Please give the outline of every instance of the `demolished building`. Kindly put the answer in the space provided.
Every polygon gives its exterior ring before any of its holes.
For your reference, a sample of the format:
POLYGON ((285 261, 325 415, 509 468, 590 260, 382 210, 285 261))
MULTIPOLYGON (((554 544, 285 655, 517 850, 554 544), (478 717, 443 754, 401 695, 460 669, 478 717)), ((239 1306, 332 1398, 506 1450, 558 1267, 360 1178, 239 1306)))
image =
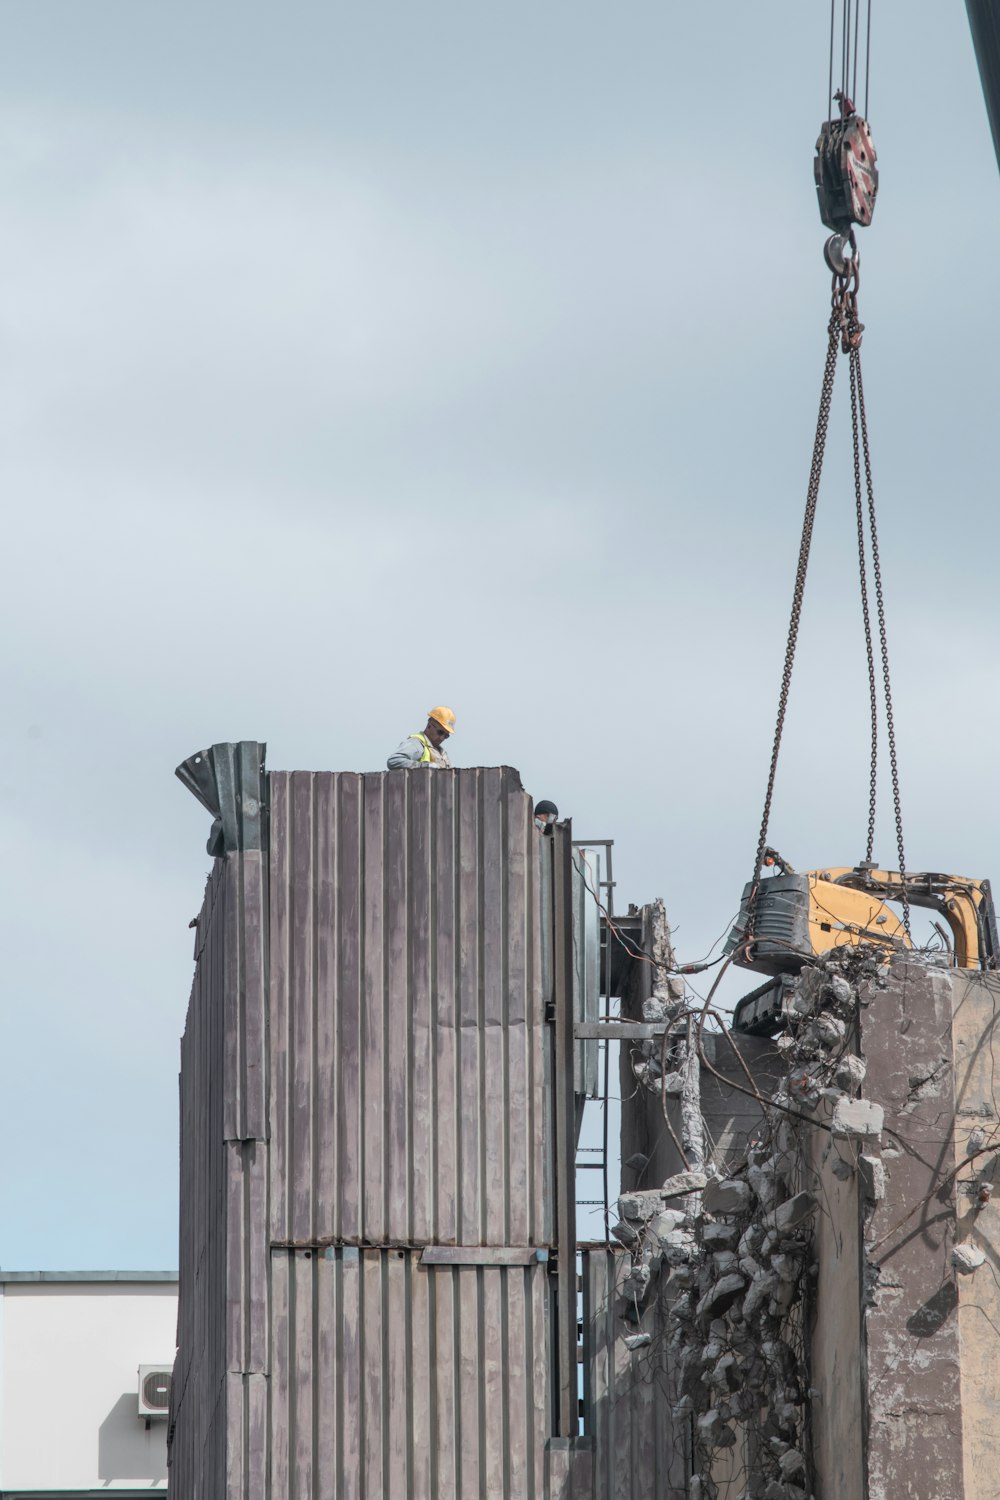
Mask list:
POLYGON ((854 949, 810 966, 755 1035, 714 1026, 677 977, 662 903, 601 919, 603 1019, 594 1014, 581 979, 581 868, 568 823, 541 837, 516 771, 485 767, 430 775, 268 772, 261 743, 241 742, 193 755, 179 773, 212 814, 214 865, 196 928, 196 972, 182 1048, 180 1315, 170 1435, 170 1492, 179 1500, 250 1500, 475 1496, 727 1500, 901 1500, 912 1495, 987 1500, 995 1427, 989 1372, 996 1302, 992 1048, 997 977, 938 968, 907 955, 887 966, 854 949), (577 1244, 575 1190, 578 1117, 595 1072, 588 1046, 621 1043, 623 1180, 619 1223, 597 1244, 577 1244))

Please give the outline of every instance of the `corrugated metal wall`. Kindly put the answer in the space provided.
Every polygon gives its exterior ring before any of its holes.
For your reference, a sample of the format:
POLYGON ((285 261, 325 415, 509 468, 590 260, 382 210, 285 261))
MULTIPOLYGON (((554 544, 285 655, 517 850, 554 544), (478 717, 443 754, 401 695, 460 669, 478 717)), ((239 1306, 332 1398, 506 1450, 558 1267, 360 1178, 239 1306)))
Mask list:
POLYGON ((548 1295, 545 1266, 420 1266, 418 1251, 342 1247, 314 1253, 275 1251, 273 1262, 274 1345, 272 1387, 272 1495, 307 1500, 354 1496, 358 1500, 465 1500, 478 1495, 542 1500, 548 1420, 548 1295))
MULTIPOLYGON (((197 969, 182 1051, 181 1311, 170 1485, 175 1500, 277 1500, 377 1496, 569 1496, 574 1461, 552 1453, 548 1438, 575 1403, 575 1294, 564 1263, 572 1264, 572 1185, 561 1183, 559 1213, 571 1236, 558 1262, 568 1289, 562 1316, 547 1263, 503 1264, 504 1253, 556 1242, 554 1040, 541 979, 540 841, 515 771, 462 770, 448 775, 277 773, 268 777, 265 817, 252 783, 260 746, 216 747, 185 764, 225 838, 199 922, 197 969), (420 1266, 422 1246, 469 1247, 488 1263, 420 1266)), ((566 927, 549 997, 571 993, 570 909, 561 887, 552 909, 566 927)), ((571 1161, 572 1049, 560 1035, 570 1093, 558 1138, 571 1161)), ((569 832, 559 841, 568 880, 569 832)))
MULTIPOLYGON (((593 1500, 679 1500, 688 1493, 687 1445, 683 1431, 674 1430, 666 1321, 655 1297, 644 1307, 640 1324, 625 1321, 625 1313, 635 1307, 619 1290, 632 1264, 629 1253, 594 1247, 583 1252, 585 1430, 594 1440, 593 1500), (630 1351, 624 1341, 627 1334, 649 1332, 650 1344, 630 1351)), ((583 1500, 583 1491, 573 1491, 572 1500, 583 1500)))
POLYGON ((198 925, 195 952, 197 966, 181 1048, 180 1122, 180 1284, 183 1290, 178 1309, 178 1354, 172 1383, 170 1425, 171 1491, 192 1500, 211 1500, 224 1493, 226 1400, 226 1198, 223 1136, 223 1008, 218 1002, 224 987, 226 955, 226 869, 220 860, 209 880, 198 925))
POLYGON ((351 1243, 548 1245, 553 1239, 545 1077, 545 1020, 541 997, 536 834, 529 799, 510 769, 482 769, 446 774, 271 773, 270 983, 272 1168, 271 1233, 273 1240, 351 1243))

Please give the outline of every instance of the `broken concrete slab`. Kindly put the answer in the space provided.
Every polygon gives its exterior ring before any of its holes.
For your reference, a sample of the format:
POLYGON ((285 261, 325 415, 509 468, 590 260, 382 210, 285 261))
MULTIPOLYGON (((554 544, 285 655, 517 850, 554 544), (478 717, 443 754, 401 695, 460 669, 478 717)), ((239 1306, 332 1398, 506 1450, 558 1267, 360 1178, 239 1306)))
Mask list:
POLYGON ((754 1276, 743 1302, 743 1316, 748 1322, 752 1320, 760 1305, 765 1299, 770 1297, 778 1283, 778 1276, 772 1271, 762 1271, 754 1276))
POLYGON ((860 1087, 864 1080, 867 1072, 867 1065, 864 1059, 854 1054, 847 1054, 839 1060, 835 1073, 836 1082, 842 1088, 850 1092, 860 1087))
POLYGON ((669 1234, 684 1226, 687 1217, 681 1209, 662 1209, 655 1217, 648 1221, 647 1232, 661 1241, 669 1234))
POLYGON ((718 1275, 727 1274, 738 1269, 738 1259, 733 1250, 723 1249, 712 1252, 711 1257, 711 1264, 718 1275))
POLYGON ((880 1158, 872 1155, 862 1153, 859 1159, 859 1169, 865 1197, 870 1201, 875 1203, 879 1202, 884 1198, 886 1189, 886 1177, 884 1165, 880 1158))
POLYGON ((741 1179, 713 1179, 706 1187, 703 1194, 702 1205, 706 1212, 725 1215, 745 1212, 751 1205, 753 1197, 750 1185, 741 1179))
POLYGON ((736 1226, 728 1223, 720 1222, 705 1223, 702 1229, 702 1240, 707 1250, 713 1250, 733 1247, 736 1242, 738 1230, 736 1226))
POLYGON ((699 1192, 704 1189, 708 1181, 706 1174, 699 1171, 690 1170, 677 1173, 666 1179, 659 1190, 660 1196, 665 1199, 686 1195, 695 1192, 699 1192))
POLYGON ((831 1120, 831 1129, 834 1136, 868 1140, 880 1140, 884 1122, 884 1109, 874 1101, 843 1096, 836 1101, 831 1120))
POLYGON ((803 1223, 812 1216, 817 1207, 817 1200, 811 1192, 803 1191, 782 1203, 767 1216, 767 1222, 778 1235, 785 1233, 803 1223))
POLYGON ((764 1209, 772 1207, 777 1197, 779 1189, 776 1165, 770 1160, 762 1164, 749 1166, 747 1170, 747 1180, 764 1209))
POLYGON ((618 1211, 621 1218, 635 1222, 647 1222, 663 1211, 663 1198, 659 1189, 623 1193, 618 1200, 618 1211))
POLYGON ((797 1282, 800 1273, 801 1262, 798 1257, 785 1253, 778 1252, 771 1256, 771 1266, 781 1280, 791 1282, 797 1282))
POLYGON ((976 1270, 984 1263, 986 1258, 984 1253, 979 1247, 967 1242, 954 1245, 951 1256, 952 1264, 961 1274, 970 1274, 976 1270))
POLYGON ((742 1274, 735 1271, 724 1276, 706 1292, 699 1302, 696 1311, 699 1316, 707 1315, 713 1317, 727 1310, 745 1293, 746 1281, 742 1274))

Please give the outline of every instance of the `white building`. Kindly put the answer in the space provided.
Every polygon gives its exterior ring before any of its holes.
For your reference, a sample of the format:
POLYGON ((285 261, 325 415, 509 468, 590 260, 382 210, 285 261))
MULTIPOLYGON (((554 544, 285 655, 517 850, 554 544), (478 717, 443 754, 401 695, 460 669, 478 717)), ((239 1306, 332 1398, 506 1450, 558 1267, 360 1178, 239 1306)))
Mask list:
MULTIPOLYGON (((166 1414, 139 1415, 139 1367, 171 1370, 176 1339, 177 1280, 174 1272, 0 1272, 0 1500, 81 1500, 113 1492, 119 1500, 166 1490, 166 1414)), ((154 1404, 164 1401, 164 1380, 155 1378, 146 1389, 154 1404)))

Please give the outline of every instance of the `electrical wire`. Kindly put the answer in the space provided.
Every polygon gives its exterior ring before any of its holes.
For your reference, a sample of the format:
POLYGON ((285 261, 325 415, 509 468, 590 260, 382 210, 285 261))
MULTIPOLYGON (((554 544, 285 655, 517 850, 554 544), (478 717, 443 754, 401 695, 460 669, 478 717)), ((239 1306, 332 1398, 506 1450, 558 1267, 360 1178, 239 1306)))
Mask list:
MULTIPOLYGON (((618 926, 587 879, 582 863, 577 866, 583 885, 593 900, 599 912, 603 916, 608 927, 629 956, 647 963, 656 968, 663 967, 658 964, 646 953, 635 946, 631 939, 618 926)), ((727 923, 723 931, 710 947, 705 957, 692 963, 668 967, 666 972, 672 974, 682 974, 701 971, 723 961, 725 954, 712 960, 711 955, 721 942, 725 940, 739 916, 738 911, 727 923)))

